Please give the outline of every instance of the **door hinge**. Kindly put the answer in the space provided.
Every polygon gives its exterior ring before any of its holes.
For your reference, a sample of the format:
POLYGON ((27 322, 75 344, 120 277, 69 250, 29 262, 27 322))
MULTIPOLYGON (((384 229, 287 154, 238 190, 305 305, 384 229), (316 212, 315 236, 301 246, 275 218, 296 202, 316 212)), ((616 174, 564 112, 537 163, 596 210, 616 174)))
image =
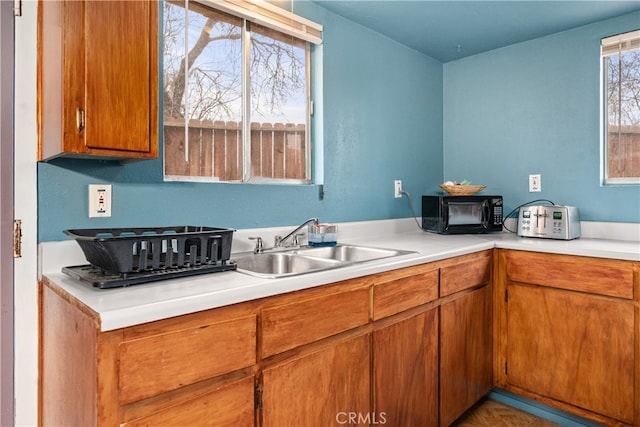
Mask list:
POLYGON ((21 223, 21 219, 15 219, 14 222, 14 237, 13 241, 14 253, 14 258, 19 258, 22 256, 21 251, 22 236, 21 223))
POLYGON ((14 18, 15 17, 21 17, 22 15, 22 0, 14 0, 13 5, 14 18))
POLYGON ((504 297, 505 303, 508 302, 508 289, 507 290, 506 288, 504 297))
POLYGON ((508 374, 508 362, 505 362, 505 376, 509 375, 508 374))
POLYGON ((261 409, 262 405, 262 390, 261 386, 257 383, 255 384, 254 393, 254 405, 255 409, 261 409))
POLYGON ((84 109, 77 106, 76 111, 76 122, 77 130, 78 132, 82 132, 85 127, 86 123, 86 114, 84 109))

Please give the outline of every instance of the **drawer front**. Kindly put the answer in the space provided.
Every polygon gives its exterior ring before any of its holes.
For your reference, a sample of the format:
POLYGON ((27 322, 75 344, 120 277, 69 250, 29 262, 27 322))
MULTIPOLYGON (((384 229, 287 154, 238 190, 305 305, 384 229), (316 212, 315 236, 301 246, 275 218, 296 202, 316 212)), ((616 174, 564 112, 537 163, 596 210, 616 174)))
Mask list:
POLYGON ((510 251, 505 253, 507 277, 510 281, 527 283, 597 294, 628 299, 633 299, 633 263, 623 261, 564 255, 552 255, 520 251, 510 251))
POLYGON ((149 426, 205 426, 228 427, 249 427, 254 425, 254 377, 252 376, 227 385, 208 393, 166 408, 149 416, 127 422, 121 425, 128 427, 149 426))
POLYGON ((222 374, 253 365, 256 361, 256 315, 251 315, 244 317, 165 333, 123 342, 120 347, 120 402, 126 404, 222 374))
POLYGON ((491 257, 489 254, 472 260, 441 268, 440 277, 440 296, 443 297, 481 284, 488 283, 490 276, 491 257))
POLYGON ((263 358, 349 330, 367 323, 369 308, 368 289, 365 288, 342 292, 263 309, 261 316, 261 354, 263 358))
POLYGON ((377 284, 372 287, 372 298, 373 304, 372 317, 374 321, 435 300, 438 298, 438 289, 439 273, 437 269, 430 271, 401 278, 396 279, 391 281, 377 284))

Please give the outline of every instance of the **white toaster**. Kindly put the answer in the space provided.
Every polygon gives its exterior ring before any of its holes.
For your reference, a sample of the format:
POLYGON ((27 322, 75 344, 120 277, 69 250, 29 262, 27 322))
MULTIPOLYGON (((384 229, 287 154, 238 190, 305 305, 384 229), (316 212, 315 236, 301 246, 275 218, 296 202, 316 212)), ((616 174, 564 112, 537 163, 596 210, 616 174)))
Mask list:
POLYGON ((519 207, 518 228, 517 232, 518 236, 568 240, 579 238, 581 234, 580 222, 578 208, 573 206, 551 205, 541 205, 537 206, 519 207))

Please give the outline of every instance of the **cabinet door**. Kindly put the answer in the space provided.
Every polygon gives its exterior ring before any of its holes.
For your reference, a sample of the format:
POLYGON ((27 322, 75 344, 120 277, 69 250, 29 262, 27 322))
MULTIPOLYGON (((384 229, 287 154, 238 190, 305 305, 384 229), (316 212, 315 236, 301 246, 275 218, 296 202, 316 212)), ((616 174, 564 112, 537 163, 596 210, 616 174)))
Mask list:
POLYGON ((368 425, 372 420, 369 415, 370 407, 370 335, 366 335, 331 344, 318 351, 300 356, 265 369, 262 374, 262 427, 301 426, 310 427, 346 424, 353 425, 368 425))
POLYGON ((438 310, 435 308, 428 311, 376 331, 373 335, 373 362, 374 412, 380 418, 384 417, 385 424, 394 426, 421 427, 437 425, 438 415, 438 310))
POLYGON ((509 283, 507 309, 506 376, 509 384, 626 422, 633 423, 634 333, 634 309, 633 302, 569 291, 521 284, 509 283))
POLYGON ((156 158, 158 150, 158 2, 149 0, 132 1, 92 0, 40 0, 38 34, 40 50, 38 68, 39 92, 38 102, 40 159, 46 160, 61 156, 109 158, 156 158))
POLYGON ((135 152, 150 152, 152 143, 150 138, 152 122, 151 101, 159 96, 156 92, 157 85, 152 84, 152 76, 157 74, 158 65, 153 50, 158 45, 152 41, 157 37, 155 11, 158 7, 156 2, 142 1, 87 1, 85 7, 85 91, 85 111, 86 115, 85 144, 88 148, 103 149, 111 149, 135 152))
POLYGON ((440 425, 449 425, 486 394, 492 388, 492 340, 491 287, 486 286, 467 293, 463 293, 457 298, 441 306, 440 364, 440 425))
POLYGON ((151 415, 121 424, 127 427, 150 426, 204 426, 227 427, 249 427, 254 426, 254 377, 251 376, 227 385, 213 391, 167 407, 151 415))

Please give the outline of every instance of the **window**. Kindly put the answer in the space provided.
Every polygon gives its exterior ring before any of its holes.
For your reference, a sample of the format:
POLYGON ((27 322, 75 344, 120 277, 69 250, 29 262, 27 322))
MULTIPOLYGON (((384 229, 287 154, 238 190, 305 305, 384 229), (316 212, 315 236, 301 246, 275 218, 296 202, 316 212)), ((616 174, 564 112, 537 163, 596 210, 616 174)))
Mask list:
POLYGON ((602 40, 603 85, 603 101, 604 107, 603 128, 604 178, 606 184, 640 184, 640 30, 631 32, 607 38, 602 40))
POLYGON ((164 174, 166 180, 286 183, 307 183, 311 182, 310 109, 310 43, 320 43, 321 26, 260 0, 208 1, 166 0, 163 6, 163 46, 164 174))

